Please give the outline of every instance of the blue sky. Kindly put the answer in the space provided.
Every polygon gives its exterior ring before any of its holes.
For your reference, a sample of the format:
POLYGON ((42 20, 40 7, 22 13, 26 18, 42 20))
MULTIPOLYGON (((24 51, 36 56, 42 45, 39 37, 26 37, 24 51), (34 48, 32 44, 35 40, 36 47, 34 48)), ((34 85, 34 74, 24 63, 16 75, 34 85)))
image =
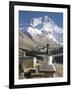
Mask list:
POLYGON ((58 12, 60 13, 56 12, 45 12, 31 11, 19 11, 19 25, 21 25, 21 24, 25 27, 27 27, 29 24, 31 19, 34 18, 45 16, 49 16, 59 27, 63 28, 63 13, 58 12))

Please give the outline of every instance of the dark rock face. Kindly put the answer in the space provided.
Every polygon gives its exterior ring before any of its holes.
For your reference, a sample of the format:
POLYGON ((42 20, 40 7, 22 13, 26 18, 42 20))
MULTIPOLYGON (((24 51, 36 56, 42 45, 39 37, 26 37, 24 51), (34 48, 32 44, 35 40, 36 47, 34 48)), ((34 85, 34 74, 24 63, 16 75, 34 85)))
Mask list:
POLYGON ((54 59, 56 63, 64 64, 63 63, 63 56, 57 56, 59 57, 54 57, 53 63, 54 61, 54 59))

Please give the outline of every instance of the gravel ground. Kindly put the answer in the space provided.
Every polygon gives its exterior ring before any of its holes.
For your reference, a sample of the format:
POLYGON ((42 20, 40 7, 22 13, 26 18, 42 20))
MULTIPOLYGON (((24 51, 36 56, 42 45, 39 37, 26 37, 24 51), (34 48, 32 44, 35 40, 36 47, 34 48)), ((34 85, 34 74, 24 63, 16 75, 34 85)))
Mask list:
POLYGON ((56 63, 55 65, 56 69, 56 77, 62 77, 63 75, 63 64, 56 63))

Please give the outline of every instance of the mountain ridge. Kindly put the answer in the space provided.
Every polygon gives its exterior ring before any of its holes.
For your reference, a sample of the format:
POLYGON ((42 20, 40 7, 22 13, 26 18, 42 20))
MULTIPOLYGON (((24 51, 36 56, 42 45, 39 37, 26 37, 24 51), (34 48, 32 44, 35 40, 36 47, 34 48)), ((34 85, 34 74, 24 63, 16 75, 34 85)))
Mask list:
POLYGON ((62 28, 61 28, 58 26, 57 25, 54 21, 47 16, 42 17, 34 18, 30 21, 29 27, 28 25, 26 32, 31 36, 30 38, 32 39, 37 43, 41 45, 45 45, 44 46, 48 43, 52 46, 52 45, 56 46, 54 45, 58 46, 62 46, 63 44, 63 32, 62 28))

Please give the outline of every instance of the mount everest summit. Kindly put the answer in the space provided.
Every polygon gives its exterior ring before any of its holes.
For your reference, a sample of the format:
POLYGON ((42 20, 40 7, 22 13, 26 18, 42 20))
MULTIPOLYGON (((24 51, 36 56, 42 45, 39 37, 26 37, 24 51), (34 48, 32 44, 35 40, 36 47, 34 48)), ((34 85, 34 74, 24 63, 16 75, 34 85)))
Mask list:
POLYGON ((25 34, 28 36, 30 36, 32 40, 40 45, 41 45, 45 46, 47 43, 52 47, 59 47, 63 45, 63 29, 56 24, 52 19, 47 16, 45 16, 43 17, 32 18, 34 19, 30 20, 30 23, 28 27, 26 28, 22 28, 22 30, 24 33, 25 34))

